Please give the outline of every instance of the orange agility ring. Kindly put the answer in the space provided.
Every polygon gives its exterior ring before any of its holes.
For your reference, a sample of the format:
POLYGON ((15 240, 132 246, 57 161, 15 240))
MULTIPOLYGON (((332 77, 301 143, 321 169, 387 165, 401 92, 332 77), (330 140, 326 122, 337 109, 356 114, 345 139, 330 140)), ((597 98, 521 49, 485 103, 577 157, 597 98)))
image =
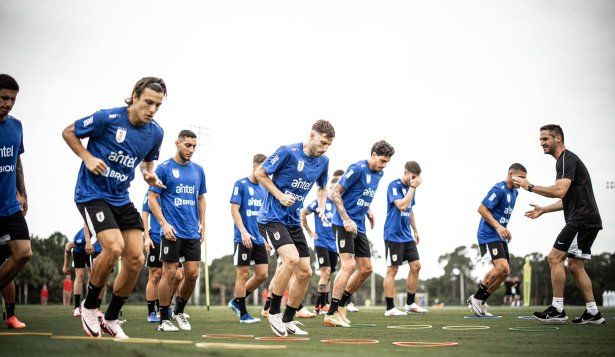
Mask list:
POLYGON ((201 336, 205 338, 226 339, 249 339, 254 338, 254 335, 231 334, 205 334, 207 335, 203 335, 201 336))
POLYGON ((398 342, 393 342, 393 345, 401 347, 427 348, 434 347, 447 347, 458 346, 458 343, 454 342, 421 342, 419 341, 415 342, 405 341, 402 341, 398 342))
POLYGON ((254 339, 261 341, 282 341, 286 342, 290 341, 291 342, 303 341, 307 341, 311 338, 307 337, 284 337, 272 336, 269 336, 265 337, 257 337, 254 339))
POLYGON ((376 344, 380 342, 381 341, 370 339, 327 339, 325 340, 321 340, 322 343, 331 344, 337 344, 356 345, 361 345, 376 344))

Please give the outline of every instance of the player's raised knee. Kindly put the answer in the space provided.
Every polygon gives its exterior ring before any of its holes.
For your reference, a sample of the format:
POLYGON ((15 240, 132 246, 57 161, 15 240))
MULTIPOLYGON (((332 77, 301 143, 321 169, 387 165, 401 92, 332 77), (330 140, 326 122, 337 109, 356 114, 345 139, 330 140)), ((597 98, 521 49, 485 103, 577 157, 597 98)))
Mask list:
POLYGON ((412 271, 418 273, 420 271, 421 267, 421 263, 418 261, 413 261, 410 265, 412 271))

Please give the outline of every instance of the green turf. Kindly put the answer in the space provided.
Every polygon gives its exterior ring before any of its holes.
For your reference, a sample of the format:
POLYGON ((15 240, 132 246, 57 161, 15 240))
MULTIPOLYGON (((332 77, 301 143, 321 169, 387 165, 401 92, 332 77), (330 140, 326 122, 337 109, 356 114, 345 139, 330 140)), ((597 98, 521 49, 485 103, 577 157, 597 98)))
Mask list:
MULTIPOLYGON (((358 324, 377 324, 373 327, 347 329, 322 327, 322 318, 302 319, 311 340, 304 342, 264 342, 252 340, 217 340, 201 338, 202 334, 217 333, 251 334, 257 336, 274 336, 266 322, 249 325, 240 324, 228 308, 215 307, 208 311, 204 308, 187 307, 187 311, 191 316, 192 332, 162 333, 155 330, 156 324, 146 323, 146 306, 125 306, 122 317, 128 321, 124 326, 127 334, 132 337, 146 338, 183 339, 195 342, 218 342, 256 344, 284 344, 288 346, 287 350, 271 351, 227 350, 219 349, 211 350, 199 349, 193 345, 125 344, 109 340, 64 341, 35 336, 0 336, 0 356, 53 355, 108 356, 160 356, 205 354, 227 356, 263 355, 272 356, 312 356, 316 353, 325 354, 351 353, 356 356, 382 355, 415 353, 439 355, 446 353, 475 356, 491 354, 530 355, 562 355, 613 354, 615 350, 615 320, 608 320, 606 325, 599 326, 563 324, 558 331, 535 332, 509 331, 509 327, 539 327, 543 325, 537 321, 517 319, 518 316, 531 315, 532 309, 522 308, 491 308, 491 312, 502 315, 502 319, 464 319, 463 315, 470 315, 469 310, 458 308, 432 309, 427 315, 414 315, 406 317, 384 318, 382 309, 363 309, 358 313, 349 314, 349 319, 358 324), (322 344, 320 340, 329 338, 363 338, 380 340, 380 344, 357 346, 334 346, 322 344), (391 345, 395 341, 431 341, 460 343, 457 347, 437 348, 404 348, 391 345), (489 330, 467 331, 442 330, 442 326, 477 325, 490 326, 489 330), (399 325, 403 324, 424 324, 433 325, 432 329, 408 330, 387 329, 386 325, 399 325)), ((79 319, 72 317, 71 308, 60 306, 17 306, 17 314, 29 327, 23 332, 51 332, 55 335, 84 336, 79 319)), ((571 317, 577 316, 583 311, 579 306, 566 310, 571 317)), ((601 310, 605 316, 615 316, 615 308, 601 310)), ((258 308, 254 307, 249 310, 257 317, 258 308)), ((9 332, 3 322, 0 332, 9 332)))

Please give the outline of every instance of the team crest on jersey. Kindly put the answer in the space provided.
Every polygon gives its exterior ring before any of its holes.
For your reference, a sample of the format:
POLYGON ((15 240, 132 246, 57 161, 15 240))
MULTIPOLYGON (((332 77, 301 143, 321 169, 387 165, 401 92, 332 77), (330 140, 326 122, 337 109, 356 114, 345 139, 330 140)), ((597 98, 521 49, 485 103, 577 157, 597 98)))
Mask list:
POLYGON ((327 208, 325 209, 330 211, 332 208, 331 203, 326 203, 325 207, 327 208))
POLYGON ((124 142, 126 137, 127 131, 127 129, 119 127, 116 132, 116 134, 115 138, 118 143, 120 143, 124 142))
POLYGON ((280 233, 278 232, 274 232, 274 238, 276 241, 280 239, 280 233))
POLYGON ((172 173, 173 175, 176 179, 180 177, 180 174, 179 169, 172 169, 172 173))
POLYGON ((241 257, 243 258, 241 259, 245 261, 246 259, 247 261, 247 254, 245 253, 243 253, 241 257))
POLYGON ((165 247, 164 250, 164 254, 168 254, 169 250, 169 247, 165 247))
POLYGON ((101 211, 96 213, 96 218, 98 221, 99 222, 103 222, 105 218, 104 214, 105 213, 101 211))
POLYGON ((397 261, 397 255, 395 254, 394 253, 391 257, 393 261, 397 261))
POLYGON ((252 187, 248 187, 249 194, 252 196, 254 195, 254 189, 252 187))
POLYGON ((319 259, 319 264, 324 264, 324 259, 325 258, 321 257, 319 259))
POLYGON ((371 176, 372 175, 368 174, 366 176, 366 182, 369 184, 371 181, 371 176))
POLYGON ((306 163, 302 160, 299 160, 297 166, 297 171, 299 172, 303 171, 305 164, 306 163))
POLYGON ((493 248, 492 251, 492 255, 497 256, 498 253, 498 249, 497 248, 493 248))
POLYGON ((340 248, 344 248, 345 246, 345 240, 342 240, 339 242, 340 248))

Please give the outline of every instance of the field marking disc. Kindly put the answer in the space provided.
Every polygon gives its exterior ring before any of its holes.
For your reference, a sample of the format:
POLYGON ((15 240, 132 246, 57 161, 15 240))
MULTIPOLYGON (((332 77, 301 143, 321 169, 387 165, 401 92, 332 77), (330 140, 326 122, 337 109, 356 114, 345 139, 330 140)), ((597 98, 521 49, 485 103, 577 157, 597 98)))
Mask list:
POLYGON ((536 319, 532 316, 518 316, 518 319, 527 320, 534 320, 536 319))
POLYGON ((454 342, 433 342, 411 341, 400 341, 398 342, 393 342, 392 344, 396 346, 403 347, 425 348, 438 347, 449 347, 458 346, 458 343, 454 342))
POLYGON ((537 332, 554 331, 558 330, 561 328, 554 326, 545 326, 543 327, 511 327, 510 326, 509 331, 513 331, 532 332, 537 332))
POLYGON ((490 329, 490 327, 489 326, 469 325, 460 325, 456 326, 446 326, 442 327, 442 329, 454 331, 466 331, 479 330, 483 330, 490 329))
POLYGON ((388 329, 396 329, 407 330, 424 329, 428 329, 434 327, 431 325, 393 325, 391 326, 387 326, 388 329))
POLYGON ((98 337, 78 336, 57 336, 53 335, 49 337, 52 339, 67 340, 85 340, 94 342, 101 341, 111 341, 114 339, 111 337, 98 337))
POLYGON ((220 339, 251 339, 255 337, 254 335, 231 334, 230 334, 207 334, 201 336, 205 338, 220 339))
POLYGON ((0 332, 0 336, 52 336, 52 333, 48 332, 0 332))
POLYGON ((487 316, 480 316, 472 315, 471 315, 464 316, 464 319, 499 319, 503 317, 501 315, 487 316))
POLYGON ((268 350, 281 349, 285 349, 288 347, 285 345, 269 345, 247 344, 221 343, 215 342, 201 342, 194 345, 199 348, 221 349, 242 350, 268 350))
POLYGON ((129 338, 127 339, 115 339, 115 341, 125 343, 136 343, 159 344, 192 344, 193 342, 194 341, 186 340, 172 340, 160 339, 138 338, 129 338))
POLYGON ((308 341, 311 339, 308 337, 286 337, 270 336, 267 336, 263 337, 255 337, 256 340, 263 341, 288 341, 293 342, 304 341, 308 341))
POLYGON ((376 344, 380 342, 381 341, 370 339, 327 339, 325 340, 321 340, 322 343, 331 344, 336 344, 355 345, 359 345, 376 344))

